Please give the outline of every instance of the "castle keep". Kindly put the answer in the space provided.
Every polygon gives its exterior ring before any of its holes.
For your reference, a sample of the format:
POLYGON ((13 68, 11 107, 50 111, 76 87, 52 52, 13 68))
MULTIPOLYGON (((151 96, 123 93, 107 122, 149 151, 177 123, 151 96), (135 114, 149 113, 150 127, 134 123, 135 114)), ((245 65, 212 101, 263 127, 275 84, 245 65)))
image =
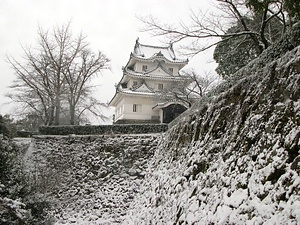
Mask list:
POLYGON ((178 72, 188 63, 188 59, 180 59, 176 57, 172 44, 166 47, 145 45, 140 43, 137 38, 134 48, 126 65, 123 69, 123 75, 120 81, 116 86, 116 92, 109 104, 109 106, 115 107, 115 114, 114 123, 168 123, 171 121, 188 108, 187 104, 173 97, 173 99, 168 91, 175 87, 183 87, 188 85, 192 81, 187 77, 182 75, 178 72))

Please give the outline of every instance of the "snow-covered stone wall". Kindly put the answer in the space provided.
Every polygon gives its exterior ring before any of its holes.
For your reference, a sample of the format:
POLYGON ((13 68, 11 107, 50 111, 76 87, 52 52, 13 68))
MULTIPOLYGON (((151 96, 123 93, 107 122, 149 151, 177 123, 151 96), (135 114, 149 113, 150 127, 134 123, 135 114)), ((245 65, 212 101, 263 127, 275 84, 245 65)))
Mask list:
MULTIPOLYGON (((133 202, 125 224, 300 224, 300 218, 300 80, 300 46, 282 55, 273 56, 274 48, 264 54, 265 63, 260 59, 240 71, 240 77, 230 84, 217 95, 205 98, 190 110, 167 132, 164 142, 158 147, 140 192, 133 202)), ((297 40, 300 44, 300 34, 297 40)))
POLYGON ((145 174, 145 168, 149 160, 153 157, 153 153, 160 139, 161 134, 123 135, 83 136, 35 136, 26 155, 26 160, 30 162, 28 165, 32 171, 33 179, 38 187, 37 192, 46 194, 52 205, 51 212, 54 218, 56 224, 117 224, 122 221, 128 207, 134 196, 139 190, 139 186, 145 174))

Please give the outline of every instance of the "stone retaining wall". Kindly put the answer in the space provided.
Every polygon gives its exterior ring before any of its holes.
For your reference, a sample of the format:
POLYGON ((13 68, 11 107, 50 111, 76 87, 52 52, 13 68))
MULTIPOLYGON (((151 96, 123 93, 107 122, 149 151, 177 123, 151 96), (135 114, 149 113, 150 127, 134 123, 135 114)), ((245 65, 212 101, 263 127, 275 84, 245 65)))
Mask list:
POLYGON ((118 224, 122 221, 128 207, 134 197, 139 191, 139 187, 143 180, 148 165, 161 138, 161 134, 136 134, 132 135, 106 135, 46 136, 42 135, 33 137, 30 149, 28 150, 27 157, 35 182, 37 191, 48 195, 51 200, 51 208, 50 212, 53 216, 56 224, 118 224))

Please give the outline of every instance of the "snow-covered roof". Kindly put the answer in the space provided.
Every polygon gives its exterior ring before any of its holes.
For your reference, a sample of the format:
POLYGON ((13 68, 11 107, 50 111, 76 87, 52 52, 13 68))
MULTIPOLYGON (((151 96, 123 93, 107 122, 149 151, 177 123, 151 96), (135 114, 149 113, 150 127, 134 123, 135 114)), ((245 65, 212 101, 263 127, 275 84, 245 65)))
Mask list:
POLYGON ((120 92, 118 93, 123 93, 129 95, 133 95, 148 96, 153 96, 157 94, 155 92, 145 91, 138 91, 127 89, 128 90, 123 90, 120 92))
POLYGON ((152 97, 156 95, 155 91, 145 83, 144 82, 139 85, 133 88, 123 88, 121 84, 119 82, 119 86, 118 84, 116 92, 115 94, 111 101, 109 103, 110 106, 114 106, 117 102, 121 95, 141 96, 146 97, 152 97))
POLYGON ((125 76, 130 76, 130 77, 155 80, 164 80, 181 81, 191 79, 185 76, 176 76, 170 75, 170 73, 163 68, 161 69, 166 73, 163 75, 159 75, 149 74, 151 73, 157 69, 159 67, 156 67, 151 70, 144 72, 143 73, 134 71, 127 67, 125 68, 124 69, 124 74, 120 82, 121 82, 124 80, 125 76))
POLYGON ((172 100, 160 103, 158 103, 151 109, 160 109, 168 107, 170 105, 174 104, 178 104, 183 106, 187 108, 189 107, 188 104, 181 101, 177 101, 176 99, 174 100, 172 100))
POLYGON ((163 58, 172 63, 187 63, 189 59, 180 59, 176 57, 173 47, 172 43, 168 46, 156 46, 140 44, 138 38, 134 47, 134 51, 132 52, 131 57, 135 57, 139 59, 146 60, 152 60, 158 58, 163 58))
POLYGON ((142 87, 137 91, 138 90, 128 89, 121 89, 123 88, 118 89, 113 97, 109 103, 109 106, 115 106, 118 101, 122 95, 133 96, 151 97, 155 96, 156 94, 156 93, 148 89, 144 86, 140 86, 142 87))

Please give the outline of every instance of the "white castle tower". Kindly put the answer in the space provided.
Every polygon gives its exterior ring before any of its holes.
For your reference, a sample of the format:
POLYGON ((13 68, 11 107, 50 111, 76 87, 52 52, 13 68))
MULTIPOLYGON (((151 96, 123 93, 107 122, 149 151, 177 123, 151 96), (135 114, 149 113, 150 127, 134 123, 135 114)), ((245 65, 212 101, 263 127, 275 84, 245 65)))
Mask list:
POLYGON ((175 54, 172 45, 165 47, 152 46, 140 44, 138 38, 134 47, 134 51, 130 54, 130 58, 125 67, 123 67, 123 75, 120 81, 116 86, 116 92, 109 104, 109 106, 115 107, 114 123, 168 123, 188 108, 187 104, 177 99, 170 99, 167 95, 166 90, 173 86, 178 86, 187 85, 191 82, 189 77, 180 75, 179 71, 188 63, 188 60, 178 59, 175 54))

